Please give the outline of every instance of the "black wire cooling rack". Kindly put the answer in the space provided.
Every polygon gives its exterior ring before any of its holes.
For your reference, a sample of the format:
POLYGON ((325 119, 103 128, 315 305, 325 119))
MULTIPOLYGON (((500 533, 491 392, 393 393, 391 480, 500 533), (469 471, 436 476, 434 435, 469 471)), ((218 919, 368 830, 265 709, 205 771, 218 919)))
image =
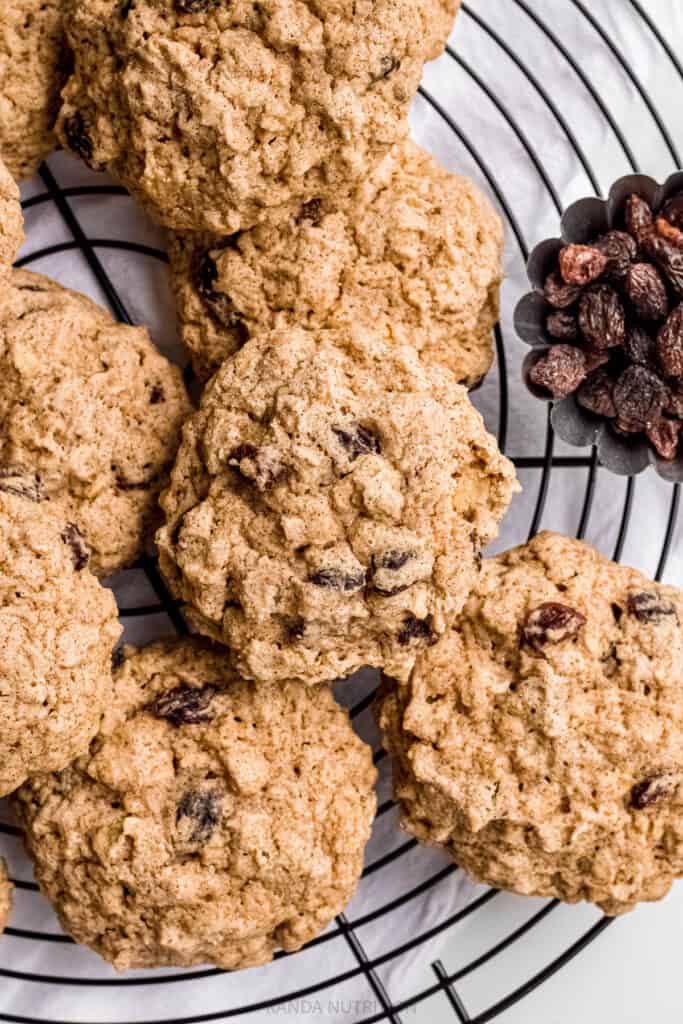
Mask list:
MULTIPOLYGON (((609 507, 610 543, 601 531, 602 548, 619 561, 629 538, 635 508, 636 480, 605 480, 594 453, 565 449, 557 444, 545 412, 517 388, 522 350, 510 328, 512 307, 523 289, 523 269, 531 244, 554 231, 565 204, 582 193, 604 194, 614 178, 631 171, 667 172, 682 163, 672 131, 676 89, 683 89, 683 32, 672 39, 670 13, 678 0, 469 0, 463 6, 451 46, 427 74, 417 102, 420 140, 454 167, 478 177, 496 201, 507 223, 509 281, 504 294, 502 325, 496 329, 498 365, 477 398, 526 485, 526 503, 512 512, 505 540, 519 542, 537 532, 555 506, 553 480, 566 481, 559 502, 579 514, 572 531, 580 538, 590 535, 599 488, 609 507), (668 75, 662 103, 644 83, 654 63, 668 75), (517 212, 521 196, 532 191, 539 212, 525 229, 517 212), (501 159, 492 142, 504 135, 517 157, 501 159), (537 425, 532 438, 512 429, 521 418, 537 425), (568 109, 567 94, 577 98, 568 109)), ((279 1010, 323 1020, 336 1009, 350 1022, 404 1021, 409 1013, 478 1024, 498 1019, 577 956, 609 926, 607 917, 594 920, 527 976, 524 942, 560 908, 556 901, 517 901, 511 929, 502 909, 492 928, 492 902, 515 899, 480 887, 464 905, 440 914, 441 894, 461 876, 455 866, 417 849, 415 841, 385 827, 396 811, 385 784, 376 823, 380 838, 371 844, 360 890, 371 894, 375 879, 383 878, 382 899, 359 914, 352 907, 297 958, 317 953, 303 986, 292 987, 282 954, 274 965, 253 976, 253 999, 236 1001, 231 995, 230 977, 215 969, 171 972, 137 972, 119 978, 93 958, 73 960, 81 953, 37 907, 37 889, 20 854, 20 834, 6 812, 0 816, 0 838, 14 874, 16 912, 0 949, 0 1020, 27 1024, 79 1024, 135 1020, 169 1024, 193 1024, 237 1018, 254 1021, 279 1010), (475 1006, 462 989, 469 978, 482 975, 511 950, 517 952, 512 980, 492 999, 475 1006), (455 970, 439 960, 439 941, 452 938, 466 922, 476 934, 455 970), (419 961, 414 988, 396 985, 397 973, 419 961), (119 1013, 116 1001, 132 991, 141 993, 119 1013), (396 926, 402 915, 411 915, 408 935, 396 926), (200 992, 211 986, 211 1010, 205 1009, 200 992)), ((40 169, 40 187, 23 202, 29 225, 51 207, 61 217, 61 240, 28 252, 17 265, 41 269, 49 258, 82 257, 115 316, 126 324, 133 321, 107 258, 113 253, 156 263, 166 261, 162 248, 117 237, 97 237, 82 216, 84 202, 126 201, 123 189, 96 183, 61 186, 58 178, 67 158, 58 157, 40 169)), ((122 620, 128 629, 139 622, 163 621, 162 630, 187 631, 178 607, 166 590, 153 558, 147 557, 130 572, 144 581, 149 598, 129 604, 126 579, 114 581, 122 620)), ((681 488, 669 487, 653 573, 661 579, 674 549, 681 488)), ((351 711, 356 724, 367 720, 374 690, 372 681, 363 684, 351 711)), ((387 772, 384 752, 376 745, 375 762, 387 772)), ((659 525, 647 523, 650 537, 659 525)))

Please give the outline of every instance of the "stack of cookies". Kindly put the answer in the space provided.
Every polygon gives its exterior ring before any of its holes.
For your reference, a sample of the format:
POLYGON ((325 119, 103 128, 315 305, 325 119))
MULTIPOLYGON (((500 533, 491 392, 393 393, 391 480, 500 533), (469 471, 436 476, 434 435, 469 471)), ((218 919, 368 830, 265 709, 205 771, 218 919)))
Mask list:
MULTIPOLYGON (((494 210, 472 183, 449 174, 407 137, 407 113, 425 62, 441 52, 458 5, 456 0, 378 0, 342 5, 309 0, 226 3, 220 0, 13 1, 5 53, 49 51, 52 73, 30 78, 37 93, 23 103, 32 128, 16 140, 0 117, 0 147, 16 176, 31 171, 50 147, 51 118, 64 73, 56 137, 92 167, 110 170, 169 232, 170 261, 181 329, 202 394, 193 411, 179 371, 157 353, 144 329, 119 325, 89 300, 35 274, 8 268, 22 236, 16 189, 8 174, 0 175, 0 411, 0 796, 12 793, 39 883, 69 933, 120 969, 211 963, 230 969, 266 963, 277 949, 296 950, 319 933, 344 908, 358 881, 375 808, 373 756, 331 694, 330 683, 368 665, 385 673, 377 709, 394 767, 403 825, 422 840, 443 846, 476 877, 521 891, 597 900, 612 914, 662 894, 683 867, 683 732, 675 709, 681 682, 682 596, 605 561, 584 545, 549 535, 491 562, 481 559, 517 489, 516 476, 467 396, 490 368, 501 271, 502 229, 494 210), (138 650, 120 646, 114 599, 99 579, 150 556, 154 534, 160 570, 194 634, 138 650)), ((0 884, 0 920, 9 904, 0 884)))

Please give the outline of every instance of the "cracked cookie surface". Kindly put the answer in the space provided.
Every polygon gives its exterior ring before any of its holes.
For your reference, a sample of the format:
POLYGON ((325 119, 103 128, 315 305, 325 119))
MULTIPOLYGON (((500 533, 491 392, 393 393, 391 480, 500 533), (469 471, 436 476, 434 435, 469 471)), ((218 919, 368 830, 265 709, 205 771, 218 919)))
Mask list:
POLYGON ((109 167, 156 219, 176 230, 204 230, 221 234, 251 227, 279 207, 336 194, 376 166, 395 142, 407 135, 407 115, 426 62, 442 50, 457 6, 454 0, 364 0, 329 3, 325 0, 237 0, 231 3, 139 0, 123 4, 118 0, 64 0, 66 34, 75 54, 75 71, 65 88, 59 127, 61 141, 93 167, 109 167))
POLYGON ((381 320, 399 344, 413 344, 427 362, 447 366, 464 386, 475 386, 488 371, 493 358, 492 329, 498 317, 503 237, 501 221, 484 195, 469 180, 449 173, 411 140, 396 146, 371 177, 356 188, 348 199, 314 200, 280 218, 226 238, 192 234, 173 237, 170 250, 172 274, 183 338, 199 378, 206 379, 255 332, 286 323, 320 330, 361 322, 372 325, 381 320))
POLYGON ((121 632, 114 598, 81 563, 70 537, 71 524, 65 524, 48 504, 35 501, 35 479, 14 477, 0 469, 0 797, 9 794, 32 773, 61 769, 84 750, 99 727, 102 712, 111 699, 111 651, 121 632))
POLYGON ((502 456, 464 390, 445 369, 424 367, 415 351, 362 327, 357 337, 351 330, 309 332, 289 327, 254 338, 222 366, 205 391, 199 411, 187 422, 169 486, 160 499, 167 523, 157 534, 161 568, 176 596, 184 600, 194 626, 231 647, 243 676, 268 680, 299 678, 314 684, 347 675, 363 665, 388 666, 401 675, 421 648, 434 641, 461 607, 477 575, 479 551, 494 535, 516 487, 513 466, 502 456))
POLYGON ((347 712, 337 705, 327 687, 312 689, 295 682, 256 685, 237 678, 224 651, 189 639, 124 650, 125 658, 115 673, 114 701, 89 752, 60 774, 44 775, 20 789, 15 802, 42 891, 51 899, 66 931, 122 970, 132 967, 185 966, 209 962, 231 970, 269 962, 275 949, 295 950, 318 934, 348 902, 358 882, 376 805, 372 751, 353 733, 347 712))
POLYGON ((133 562, 141 554, 146 534, 157 525, 157 497, 178 444, 181 424, 191 409, 180 372, 157 351, 145 330, 117 324, 107 312, 89 299, 28 271, 14 271, 0 301, 0 471, 35 480, 36 497, 56 508, 72 524, 93 572, 102 576, 133 562))
POLYGON ((590 900, 612 916, 631 909, 637 902, 662 898, 683 869, 683 595, 676 589, 654 583, 635 570, 611 562, 583 543, 545 532, 525 546, 484 562, 480 579, 456 623, 439 644, 420 657, 408 684, 390 687, 382 699, 380 716, 386 747, 394 754, 395 792, 401 804, 403 826, 424 842, 443 846, 475 878, 497 887, 569 901, 590 900))
POLYGON ((0 275, 4 275, 8 271, 15 259, 17 252, 24 240, 23 221, 18 187, 0 157, 0 275))
POLYGON ((41 162, 54 149, 55 141, 53 129, 60 102, 60 90, 65 81, 67 60, 62 27, 62 0, 3 0, 0 27, 0 154, 16 179, 32 177, 41 162))

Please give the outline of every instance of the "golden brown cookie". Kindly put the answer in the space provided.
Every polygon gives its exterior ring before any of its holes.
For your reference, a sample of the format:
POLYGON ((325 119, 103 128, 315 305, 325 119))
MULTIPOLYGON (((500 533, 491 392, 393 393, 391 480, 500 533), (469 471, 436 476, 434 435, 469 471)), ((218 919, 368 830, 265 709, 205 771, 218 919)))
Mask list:
POLYGON ((368 174, 407 132, 407 114, 422 74, 423 63, 441 51, 457 5, 454 0, 364 0, 355 4, 300 0, 243 0, 228 4, 211 0, 64 0, 66 34, 75 54, 75 70, 65 89, 58 130, 63 143, 93 167, 109 167, 156 219, 176 230, 228 233, 253 226, 278 208, 337 194, 368 174))
POLYGON ((275 949, 296 950, 320 932, 344 907, 357 885, 376 805, 372 751, 354 735, 347 712, 338 706, 327 688, 310 689, 297 682, 253 684, 241 681, 230 667, 226 652, 186 639, 125 652, 127 656, 115 674, 115 699, 101 731, 86 754, 60 774, 44 775, 20 789, 15 802, 42 891, 52 901, 66 931, 122 970, 132 967, 187 966, 209 962, 231 970, 269 962, 275 949))
POLYGON ((409 669, 418 650, 435 641, 460 609, 475 580, 480 549, 493 538, 516 486, 513 467, 501 454, 466 394, 447 370, 424 367, 414 350, 363 327, 357 337, 349 330, 311 332, 290 328, 255 337, 221 368, 205 390, 200 410, 187 423, 169 487, 160 498, 167 522, 157 535, 162 572, 198 630, 230 646, 243 676, 268 680, 299 678, 314 684, 343 676, 364 665, 387 666, 400 675, 409 669))
POLYGON ((0 859, 0 933, 1 935, 7 925, 11 909, 11 896, 13 887, 8 878, 5 862, 0 859))
POLYGON ((23 220, 20 203, 19 191, 12 177, 0 158, 0 275, 4 275, 13 263, 19 248, 24 241, 23 220))
POLYGON ((116 324, 106 311, 85 297, 31 272, 15 271, 0 298, 0 467, 16 476, 34 480, 40 500, 48 501, 72 526, 94 573, 103 576, 134 561, 141 554, 146 535, 157 523, 157 498, 179 443, 180 426, 191 409, 180 372, 155 349, 145 329, 116 324))
POLYGON ((401 824, 422 841, 442 846, 475 878, 501 888, 568 901, 590 900, 609 914, 620 914, 640 901, 661 899, 683 870, 683 593, 654 583, 635 570, 611 562, 583 543, 545 532, 530 543, 484 563, 479 581, 456 623, 439 644, 421 655, 407 685, 393 686, 383 698, 380 717, 386 745, 395 757, 395 792, 401 804, 401 824))
POLYGON ((0 22, 0 154, 15 178, 24 179, 34 174, 42 160, 51 152, 55 144, 53 128, 60 102, 60 90, 66 79, 67 59, 62 27, 62 0, 3 0, 0 22))
POLYGON ((49 503, 39 501, 39 482, 36 477, 20 476, 0 467, 0 797, 9 794, 32 773, 61 769, 85 749, 99 727, 102 714, 111 699, 111 652, 120 632, 114 598, 87 569, 73 523, 64 522, 49 503))
POLYGON ((466 387, 477 384, 489 369, 493 358, 492 329, 498 317, 503 235, 501 222, 484 195, 469 180, 449 173, 411 140, 397 145, 372 176, 359 185, 349 198, 318 199, 254 229, 221 239, 201 234, 174 236, 169 252, 182 334, 199 378, 206 379, 257 331, 285 324, 316 329, 331 329, 350 324, 384 325, 398 344, 412 344, 427 362, 447 366, 466 387))

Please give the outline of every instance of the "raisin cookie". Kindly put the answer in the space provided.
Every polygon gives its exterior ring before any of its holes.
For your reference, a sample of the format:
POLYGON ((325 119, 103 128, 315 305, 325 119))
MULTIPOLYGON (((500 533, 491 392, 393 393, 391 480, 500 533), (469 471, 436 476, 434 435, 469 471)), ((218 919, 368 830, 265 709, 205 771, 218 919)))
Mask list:
POLYGON ((311 689, 298 682, 254 684, 239 679, 230 668, 227 653, 191 640, 181 640, 137 650, 130 648, 115 675, 115 700, 87 754, 61 773, 41 776, 20 789, 15 804, 41 889, 53 903, 66 931, 121 970, 133 967, 188 966, 209 962, 230 970, 268 963, 275 949, 296 950, 319 933, 349 901, 359 879, 376 805, 372 751, 353 733, 347 712, 338 706, 327 688, 311 689))
POLYGON ((332 4, 318 0, 125 0, 64 0, 66 35, 75 55, 75 70, 65 88, 58 130, 63 143, 93 167, 106 167, 123 182, 155 218, 174 230, 204 230, 219 234, 250 228, 277 208, 337 194, 373 169, 408 129, 407 114, 421 77, 424 61, 441 51, 457 5, 451 0, 362 0, 356 3, 332 4))
POLYGON ((0 859, 0 933, 1 935, 7 925, 11 909, 11 895, 13 887, 8 878, 5 862, 0 859))
POLYGON ((501 222, 483 194, 468 180, 451 174, 410 140, 398 145, 374 173, 347 200, 325 199, 307 203, 289 215, 221 240, 199 235, 179 235, 170 246, 171 265, 183 337, 199 377, 206 379, 256 331, 285 323, 315 328, 332 328, 353 322, 385 323, 398 343, 413 344, 427 361, 447 366, 461 383, 472 387, 488 372, 493 358, 492 329, 498 317, 503 235, 501 222))
POLYGON ((395 793, 401 804, 403 826, 424 842, 444 846, 473 877, 497 887, 574 902, 589 899, 612 916, 631 909, 637 902, 662 898, 683 869, 683 593, 654 583, 633 569, 614 564, 583 543, 545 532, 526 545, 484 563, 478 584, 457 621, 440 643, 419 658, 409 682, 389 689, 380 705, 386 746, 395 756, 395 793))
POLYGON ((501 454, 463 390, 446 370, 425 368, 412 348, 398 346, 363 327, 358 338, 349 331, 309 332, 293 327, 255 337, 221 367, 205 391, 200 410, 187 423, 169 487, 160 498, 167 522, 157 535, 162 569, 174 593, 187 603, 190 619, 200 631, 231 646, 243 676, 268 680, 299 678, 313 684, 344 676, 364 665, 389 666, 400 675, 411 664, 418 650, 434 641, 461 607, 474 582, 481 548, 494 536, 515 488, 514 469, 501 454))
POLYGON ((52 150, 55 144, 53 129, 60 102, 60 90, 66 79, 68 61, 62 28, 62 0, 3 0, 0 24, 0 154, 16 179, 23 179, 33 175, 41 162, 52 150))
POLYGON ((90 559, 90 569, 103 576, 134 561, 140 555, 147 531, 157 525, 157 497, 177 448, 181 425, 190 409, 181 373, 156 350, 145 330, 115 323, 106 311, 88 299, 37 274, 16 270, 0 299, 0 472, 11 475, 20 488, 22 479, 36 500, 49 501, 73 527, 90 559))
POLYGON ((0 158, 0 275, 4 275, 14 262, 17 252, 24 240, 23 225, 19 191, 8 170, 0 158))
POLYGON ((38 502, 38 482, 0 467, 0 797, 12 792, 33 772, 60 770, 85 749, 100 725, 102 713, 111 698, 111 652, 121 633, 114 598, 89 572, 78 531, 73 523, 65 523, 49 504, 38 502))

